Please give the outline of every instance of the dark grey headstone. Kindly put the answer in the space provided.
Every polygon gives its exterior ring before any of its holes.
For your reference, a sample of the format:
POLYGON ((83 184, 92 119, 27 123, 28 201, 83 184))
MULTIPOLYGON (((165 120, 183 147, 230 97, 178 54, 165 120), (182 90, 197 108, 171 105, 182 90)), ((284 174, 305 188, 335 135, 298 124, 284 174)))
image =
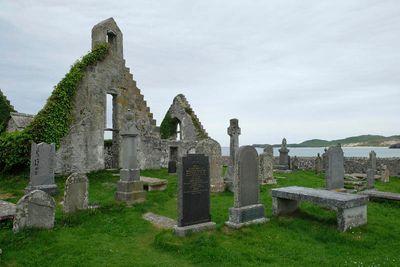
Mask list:
POLYGON ((372 169, 368 169, 367 172, 367 189, 372 189, 374 188, 375 178, 375 171, 372 169))
POLYGON ((210 183, 209 160, 205 155, 199 154, 189 154, 182 158, 181 166, 178 169, 179 173, 178 196, 178 226, 181 227, 203 223, 211 221, 210 208, 210 183))
POLYGON ((279 165, 287 169, 290 165, 290 161, 288 153, 289 153, 289 149, 287 149, 287 143, 286 138, 283 138, 282 142, 281 147, 279 150, 280 155, 279 156, 279 165))
POLYGON ((254 147, 250 146, 242 146, 239 150, 236 156, 237 160, 235 166, 234 184, 235 194, 235 207, 238 208, 244 206, 253 205, 259 203, 259 191, 258 168, 258 156, 257 152, 254 147))
POLYGON ((236 156, 234 183, 234 207, 229 209, 229 220, 225 223, 229 227, 237 229, 245 225, 265 223, 267 220, 265 217, 264 206, 260 204, 259 193, 259 186, 258 171, 259 173, 258 155, 256 149, 252 146, 244 146, 238 149, 236 156))
POLYGON ((177 170, 177 165, 176 161, 169 161, 168 164, 168 173, 171 174, 175 174, 177 170))
POLYGON ((344 188, 344 176, 345 172, 344 167, 344 156, 343 151, 340 145, 336 146, 334 146, 330 147, 326 153, 327 155, 328 166, 325 174, 326 178, 326 189, 330 190, 335 189, 339 189, 344 188))
POLYGON ((370 164, 369 168, 371 168, 374 172, 375 175, 377 167, 376 156, 376 152, 372 150, 369 154, 369 158, 370 164))
POLYGON ((28 186, 25 191, 28 192, 38 189, 46 192, 50 194, 54 194, 58 193, 57 187, 54 181, 55 155, 56 151, 55 148, 55 144, 39 143, 41 144, 32 143, 31 148, 31 156, 30 177, 30 181, 28 186))

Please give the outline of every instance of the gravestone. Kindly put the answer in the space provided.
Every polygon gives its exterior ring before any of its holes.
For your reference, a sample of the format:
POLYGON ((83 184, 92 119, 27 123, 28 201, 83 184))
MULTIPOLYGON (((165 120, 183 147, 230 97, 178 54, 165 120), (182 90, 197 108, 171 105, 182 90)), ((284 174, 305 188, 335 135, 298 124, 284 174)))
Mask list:
POLYGON ((326 147, 324 150, 324 153, 322 155, 322 167, 323 167, 322 169, 325 173, 328 167, 327 149, 326 147))
POLYGON ((322 159, 320 155, 320 153, 318 153, 316 158, 315 160, 314 169, 315 167, 315 172, 316 174, 320 174, 323 168, 322 165, 322 159))
POLYGON ((25 192, 28 193, 34 190, 38 189, 46 192, 53 195, 58 193, 58 188, 54 181, 55 155, 55 144, 39 143, 40 144, 32 143, 31 148, 31 154, 30 177, 30 181, 28 186, 26 187, 25 192))
POLYGON ((387 166, 385 165, 384 164, 382 173, 381 177, 381 181, 385 183, 388 183, 390 180, 390 172, 387 166))
POLYGON ((195 150, 197 154, 203 154, 208 157, 209 161, 210 171, 210 176, 211 184, 210 186, 211 192, 221 192, 225 191, 225 186, 222 175, 222 167, 221 148, 220 144, 216 141, 210 138, 201 140, 197 143, 195 150))
POLYGON ((273 147, 270 145, 266 145, 264 149, 264 151, 259 157, 260 166, 259 167, 259 179, 262 184, 276 184, 277 182, 273 176, 273 168, 274 164, 273 147))
POLYGON ((287 149, 287 143, 286 138, 283 138, 282 142, 281 147, 279 150, 280 155, 279 156, 279 164, 278 168, 282 170, 287 170, 289 167, 289 157, 288 152, 289 154, 289 149, 287 149))
POLYGON ((168 173, 171 174, 175 174, 177 171, 178 152, 178 147, 176 146, 170 146, 169 160, 168 165, 168 173))
POLYGON ((258 157, 256 149, 251 146, 243 146, 238 150, 236 159, 234 181, 234 207, 229 209, 229 219, 226 223, 227 226, 236 229, 246 225, 264 223, 268 220, 265 217, 264 205, 260 203, 260 192, 258 176, 258 157))
POLYGON ((125 115, 126 123, 125 130, 121 133, 122 141, 121 145, 122 151, 122 168, 120 171, 120 179, 117 184, 117 191, 114 198, 118 201, 122 201, 131 204, 137 203, 145 201, 146 195, 143 189, 143 183, 140 179, 140 171, 138 163, 138 154, 137 150, 138 142, 138 136, 139 132, 136 126, 133 118, 134 116, 132 112, 129 110, 125 115))
POLYGON ((376 156, 376 155, 375 151, 372 150, 369 154, 369 161, 370 165, 369 168, 371 168, 374 172, 375 175, 377 167, 376 156))
POLYGON ((178 166, 178 220, 177 225, 174 229, 175 234, 179 236, 184 236, 192 232, 196 232, 213 229, 215 228, 215 223, 211 222, 210 205, 210 170, 208 157, 202 154, 189 154, 186 156, 182 157, 181 162, 178 166))
POLYGON ((75 212, 79 210, 84 210, 88 208, 88 180, 85 174, 74 173, 68 177, 65 184, 64 196, 63 207, 63 211, 66 213, 71 213, 75 212))
POLYGON ((372 169, 368 169, 367 172, 366 181, 367 179, 367 189, 374 189, 375 177, 375 171, 372 169))
POLYGON ((343 151, 340 145, 336 145, 338 146, 333 146, 329 148, 327 152, 326 151, 328 165, 325 173, 326 183, 326 189, 331 190, 344 188, 344 173, 345 175, 344 166, 344 156, 343 151))
POLYGON ((291 160, 291 169, 294 170, 298 170, 299 168, 299 161, 297 157, 298 156, 294 156, 293 160, 291 160))
POLYGON ((17 232, 26 228, 42 228, 49 229, 53 228, 54 224, 55 212, 55 201, 50 195, 43 191, 39 190, 34 190, 22 197, 18 202, 16 208, 16 213, 14 218, 13 227, 13 231, 17 232))
POLYGON ((239 147, 239 136, 241 133, 241 128, 240 128, 238 123, 238 119, 231 119, 230 121, 230 125, 227 129, 227 132, 230 137, 230 155, 228 169, 226 173, 225 179, 225 183, 228 190, 232 192, 233 192, 234 169, 235 160, 235 156, 237 151, 239 147))

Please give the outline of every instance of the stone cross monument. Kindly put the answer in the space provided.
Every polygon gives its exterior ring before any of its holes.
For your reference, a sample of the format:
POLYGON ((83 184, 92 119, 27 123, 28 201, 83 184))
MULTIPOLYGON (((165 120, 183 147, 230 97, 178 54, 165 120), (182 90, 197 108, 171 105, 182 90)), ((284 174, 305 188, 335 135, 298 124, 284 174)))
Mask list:
POLYGON ((114 198, 118 201, 123 201, 129 204, 131 204, 145 201, 145 193, 143 190, 143 182, 140 181, 140 169, 138 165, 138 151, 137 153, 138 139, 139 132, 133 119, 134 117, 133 113, 129 109, 125 116, 126 121, 126 125, 125 130, 121 133, 122 141, 121 145, 122 151, 122 168, 120 171, 120 179, 117 185, 117 191, 114 198))
POLYGON ((240 128, 238 123, 238 119, 231 119, 230 122, 230 126, 227 128, 227 132, 230 137, 230 155, 229 164, 226 176, 225 178, 226 182, 226 187, 229 191, 233 192, 233 178, 234 174, 235 156, 236 153, 239 148, 239 136, 241 133, 241 128, 240 128))
POLYGON ((287 149, 287 143, 286 138, 283 138, 282 142, 281 147, 279 150, 280 155, 279 156, 279 164, 280 169, 284 169, 285 170, 289 168, 289 159, 288 152, 289 154, 289 149, 287 149))

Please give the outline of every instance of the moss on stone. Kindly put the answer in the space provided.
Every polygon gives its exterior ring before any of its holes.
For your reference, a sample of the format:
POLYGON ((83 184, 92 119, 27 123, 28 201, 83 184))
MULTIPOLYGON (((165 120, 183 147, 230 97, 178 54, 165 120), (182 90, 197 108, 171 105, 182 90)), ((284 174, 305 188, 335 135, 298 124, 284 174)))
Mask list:
POLYGON ((190 115, 192 122, 197 131, 197 135, 199 139, 204 139, 208 138, 208 136, 206 132, 205 132, 201 126, 200 122, 198 119, 195 115, 193 110, 189 107, 185 107, 185 109, 186 113, 190 115))
POLYGON ((162 139, 168 139, 176 135, 177 123, 178 123, 176 119, 172 118, 168 110, 160 126, 160 134, 162 139))

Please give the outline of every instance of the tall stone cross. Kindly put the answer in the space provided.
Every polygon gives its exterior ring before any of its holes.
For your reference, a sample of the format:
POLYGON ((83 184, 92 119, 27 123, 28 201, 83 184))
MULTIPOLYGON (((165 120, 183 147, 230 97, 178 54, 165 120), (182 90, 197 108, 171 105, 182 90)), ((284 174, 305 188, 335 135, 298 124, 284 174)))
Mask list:
POLYGON ((238 123, 238 119, 231 119, 230 121, 230 125, 227 129, 227 132, 230 137, 230 157, 227 175, 226 176, 226 185, 228 190, 232 192, 233 192, 233 180, 234 172, 235 156, 236 152, 239 148, 239 136, 241 133, 241 128, 240 128, 238 123))

